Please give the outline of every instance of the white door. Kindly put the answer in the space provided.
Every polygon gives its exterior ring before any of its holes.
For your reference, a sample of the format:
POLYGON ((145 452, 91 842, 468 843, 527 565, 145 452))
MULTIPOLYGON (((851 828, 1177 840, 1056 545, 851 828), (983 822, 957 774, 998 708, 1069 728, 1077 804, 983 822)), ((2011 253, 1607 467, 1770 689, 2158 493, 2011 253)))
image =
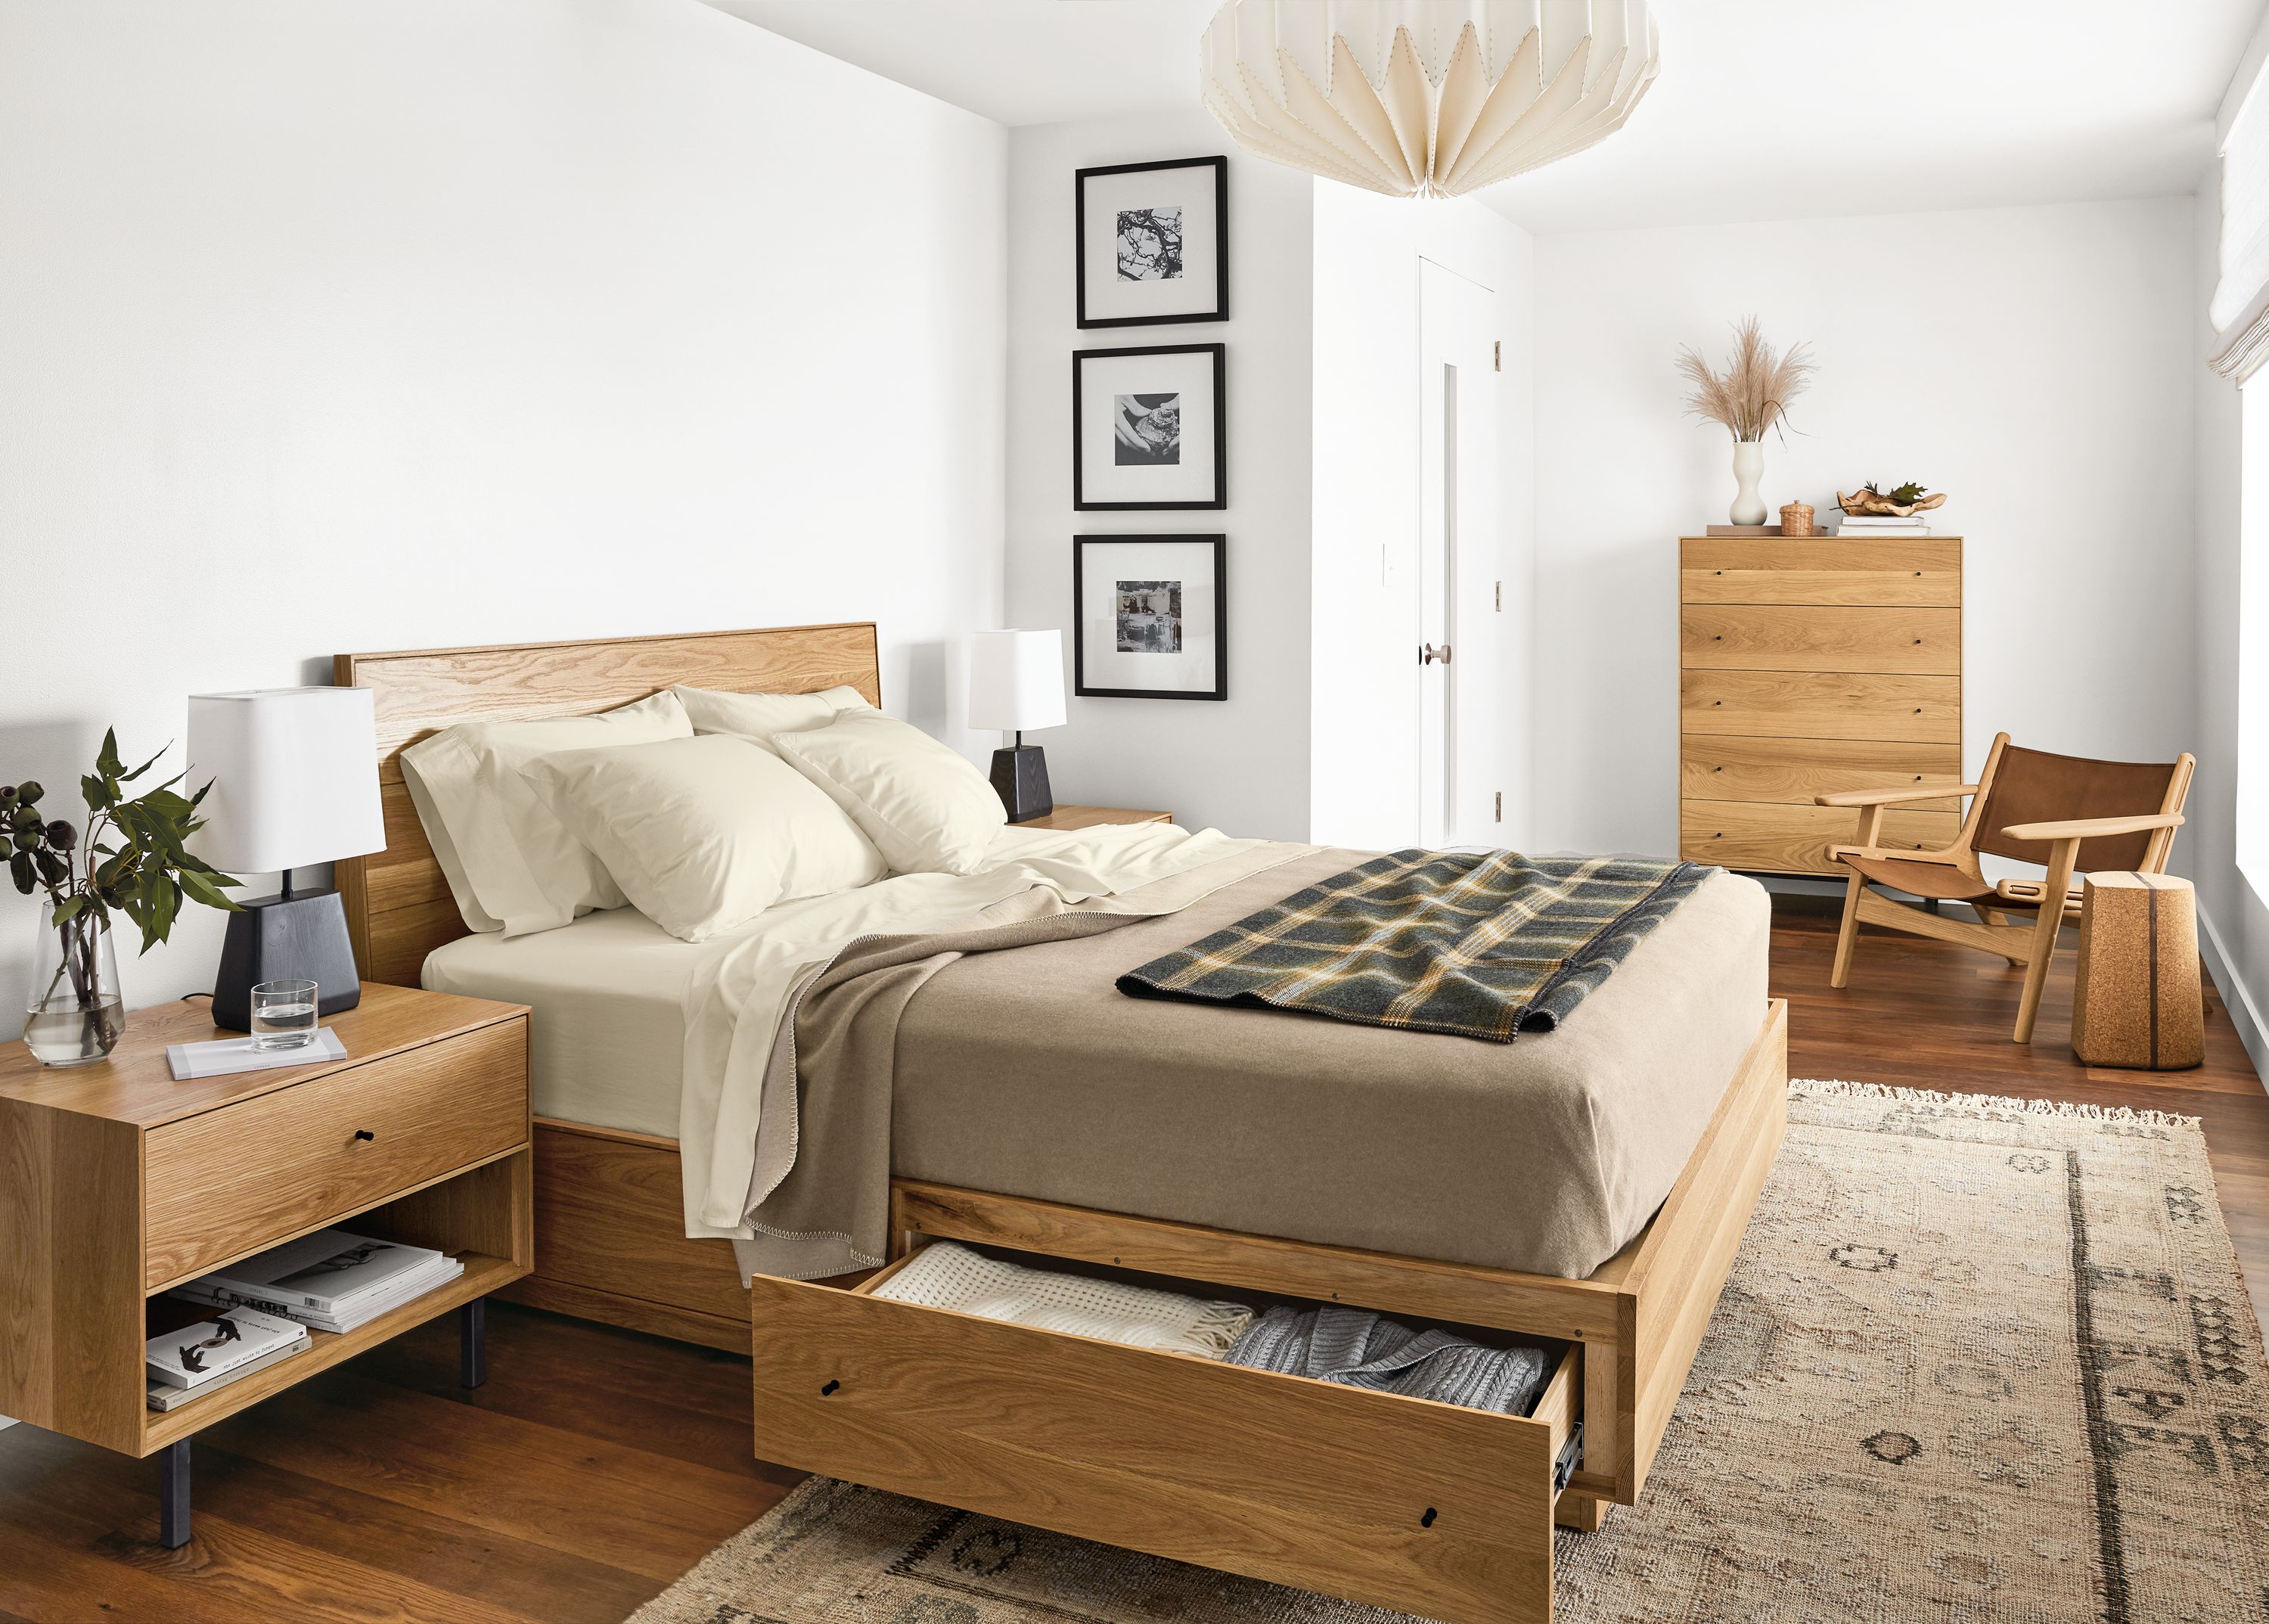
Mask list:
POLYGON ((1418 624, 1411 654, 1420 686, 1420 840, 1424 845, 1497 845, 1497 369, 1496 300, 1492 291, 1430 262, 1422 261, 1422 511, 1418 624))

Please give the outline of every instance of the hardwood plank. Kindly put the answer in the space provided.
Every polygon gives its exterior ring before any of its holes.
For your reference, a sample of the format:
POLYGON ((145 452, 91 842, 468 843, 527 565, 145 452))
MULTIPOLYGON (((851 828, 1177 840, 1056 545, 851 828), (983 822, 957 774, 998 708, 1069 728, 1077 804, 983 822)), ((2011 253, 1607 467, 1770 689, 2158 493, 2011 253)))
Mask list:
MULTIPOLYGON (((1681 740, 1679 793, 1685 799, 1810 805, 1817 794, 1844 791, 1919 788, 1933 783, 1956 786, 1962 783, 1959 745, 1865 741, 1702 735, 1681 740)), ((1960 812, 1963 803, 1958 796, 1908 804, 1905 810, 1960 812)), ((1857 814, 1846 810, 1847 830, 1857 830, 1857 814)))
POLYGON ((1832 673, 1687 670, 1681 674, 1681 733, 1961 744, 1961 679, 1957 676, 1832 673))
POLYGON ((1962 668, 1962 624, 1959 608, 1821 606, 1814 604, 1688 604, 1681 615, 1681 663, 1686 669, 1730 669, 1851 673, 1906 673, 1958 676, 1962 668))
MULTIPOLYGON (((1824 856, 1827 845, 1851 841, 1856 819, 1851 809, 1748 801, 1696 801, 1680 803, 1680 853, 1689 860, 1714 863, 1737 869, 1842 876, 1849 872, 1824 856)), ((1886 811, 1878 845, 1905 849, 1941 848, 1951 843, 1959 830, 1960 819, 1953 813, 1918 811, 1900 808, 1886 811)))

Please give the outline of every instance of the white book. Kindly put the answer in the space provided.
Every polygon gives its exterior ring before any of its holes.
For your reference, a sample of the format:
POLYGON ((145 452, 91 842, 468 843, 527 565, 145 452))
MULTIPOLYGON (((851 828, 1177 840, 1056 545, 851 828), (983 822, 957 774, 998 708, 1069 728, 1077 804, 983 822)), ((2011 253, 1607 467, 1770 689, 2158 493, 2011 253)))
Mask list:
POLYGON ((294 1321, 241 1307, 190 1326, 147 1340, 145 1354, 147 1375, 152 1380, 179 1388, 196 1388, 306 1337, 305 1328, 294 1321))
POLYGON ((189 1389, 156 1381, 148 1383, 147 1407, 165 1413, 306 1350, 312 1343, 303 1326, 298 1339, 189 1389))
POLYGON ((358 1300, 351 1313, 335 1316, 316 1315, 313 1310, 303 1310, 296 1317, 314 1328, 337 1333, 351 1332, 399 1306, 424 1296, 463 1274, 462 1261, 444 1258, 442 1266, 433 1272, 403 1278, 397 1288, 378 1296, 358 1300))
POLYGON ((302 1309, 333 1316, 349 1313, 358 1297, 391 1289, 401 1278, 446 1256, 436 1250, 373 1239, 341 1229, 326 1229, 285 1244, 200 1278, 176 1293, 197 1301, 236 1301, 255 1303, 268 1311, 298 1315, 302 1309))
POLYGON ((381 1289, 358 1294, 342 1311, 324 1312, 294 1302, 281 1302, 261 1293, 240 1293, 229 1287, 201 1280, 175 1288, 169 1294, 182 1300, 207 1303, 221 1307, 245 1306, 292 1319, 313 1328, 336 1333, 350 1330, 393 1308, 462 1275, 462 1261, 440 1254, 428 1264, 396 1275, 381 1289))

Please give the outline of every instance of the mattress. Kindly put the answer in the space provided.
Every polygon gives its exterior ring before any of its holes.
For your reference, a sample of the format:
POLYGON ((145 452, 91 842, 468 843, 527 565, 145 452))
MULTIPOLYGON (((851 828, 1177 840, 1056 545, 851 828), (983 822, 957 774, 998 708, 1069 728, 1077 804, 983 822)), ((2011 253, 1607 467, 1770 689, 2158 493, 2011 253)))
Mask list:
POLYGON ((1560 1276, 1586 1276, 1643 1229, 1682 1169, 1767 1015, 1768 897, 1756 882, 1719 870, 1649 935, 1557 1030, 1504 1044, 1337 1022, 1310 1015, 1134 1000, 1115 990, 1117 976, 1360 862, 1367 853, 1322 851, 1238 881, 1179 912, 1098 934, 965 956, 926 981, 898 1018, 891 1118, 891 1169, 903 1177, 1224 1229, 1560 1276))
POLYGON ((426 957, 420 979, 428 990, 524 1004, 531 1008, 531 1074, 534 1110, 539 1116, 677 1139, 686 995, 693 977, 715 951, 712 943, 690 944, 669 934, 632 908, 588 913, 566 926, 506 940, 496 934, 472 934, 445 945, 426 957))

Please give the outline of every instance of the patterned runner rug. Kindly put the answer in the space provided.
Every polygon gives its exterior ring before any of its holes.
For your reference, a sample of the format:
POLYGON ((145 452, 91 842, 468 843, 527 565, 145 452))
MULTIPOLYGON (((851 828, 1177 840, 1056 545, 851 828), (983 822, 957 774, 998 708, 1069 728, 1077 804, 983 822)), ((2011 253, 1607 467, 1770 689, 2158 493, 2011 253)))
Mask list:
MULTIPOLYGON (((1612 1510, 1601 1533, 1558 1537, 1556 1617, 1564 1624, 1924 1620, 2262 1624, 2269 1611, 2269 1369, 2218 1205, 2197 1119, 1843 1084, 1800 1082, 1792 1087, 1790 1129, 1638 1507, 1612 1510)), ((1401 1615, 1116 1550, 818 1479, 716 1551, 634 1618, 633 1624, 1390 1624, 1401 1615)))

